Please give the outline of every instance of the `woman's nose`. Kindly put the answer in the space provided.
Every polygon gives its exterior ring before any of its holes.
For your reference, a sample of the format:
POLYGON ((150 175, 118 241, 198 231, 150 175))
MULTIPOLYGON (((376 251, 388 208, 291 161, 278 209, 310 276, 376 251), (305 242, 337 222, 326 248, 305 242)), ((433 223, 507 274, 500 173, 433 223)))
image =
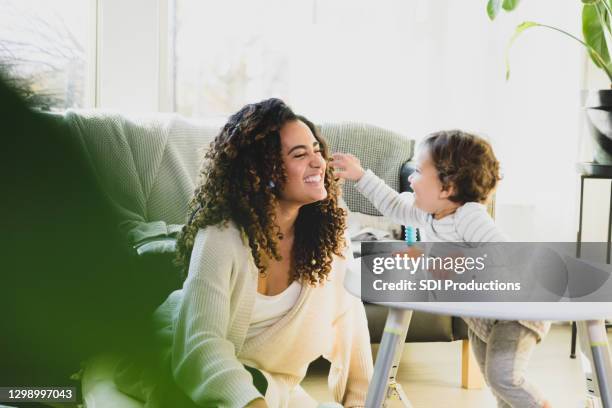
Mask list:
POLYGON ((315 154, 313 158, 310 162, 310 165, 315 168, 319 168, 325 165, 326 161, 325 160, 321 155, 317 154, 315 154))

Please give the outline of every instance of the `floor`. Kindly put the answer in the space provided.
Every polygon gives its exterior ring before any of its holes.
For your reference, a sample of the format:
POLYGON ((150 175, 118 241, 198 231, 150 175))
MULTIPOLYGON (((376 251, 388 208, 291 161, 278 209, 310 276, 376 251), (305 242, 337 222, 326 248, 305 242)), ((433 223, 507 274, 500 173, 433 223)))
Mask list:
MULTIPOLYGON (((461 341, 451 343, 412 343, 405 346, 402 361, 398 374, 398 379, 409 397, 414 408, 462 408, 495 407, 495 400, 487 389, 475 390, 464 390, 460 386, 461 341)), ((550 333, 536 349, 531 364, 530 379, 537 384, 555 408, 583 408, 586 394, 585 381, 581 371, 579 359, 569 359, 569 350, 571 331, 568 325, 554 325, 550 333)), ((327 376, 328 364, 318 364, 311 367, 302 385, 310 395, 319 401, 334 401, 327 388, 327 376)), ((396 400, 387 405, 391 408, 404 406, 396 400)), ((612 341, 612 329, 607 336, 612 341)), ((373 350, 375 355, 378 346, 374 346, 373 350)))
MULTIPOLYGON (((406 344, 404 351, 398 377, 414 408, 471 407, 495 407, 495 401, 488 389, 474 390, 465 390, 460 387, 460 371, 461 341, 451 343, 432 343, 406 344)), ((536 349, 531 364, 530 380, 539 386, 554 408, 574 408, 583 407, 586 393, 584 376, 582 374, 579 359, 569 359, 569 353, 571 333, 569 325, 554 325, 550 333, 536 349)), ((326 366, 318 365, 310 369, 303 385, 306 390, 319 401, 334 401, 327 389, 326 366)), ((394 401, 388 407, 401 407, 400 402, 394 401)), ((612 330, 608 336, 612 341, 612 330)))

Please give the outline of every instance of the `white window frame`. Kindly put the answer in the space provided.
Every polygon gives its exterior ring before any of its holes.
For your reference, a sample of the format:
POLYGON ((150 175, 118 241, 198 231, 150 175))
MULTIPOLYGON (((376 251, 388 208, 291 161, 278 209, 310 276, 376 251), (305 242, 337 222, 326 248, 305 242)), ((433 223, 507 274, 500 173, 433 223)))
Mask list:
POLYGON ((174 8, 173 0, 94 0, 96 13, 96 32, 94 90, 96 108, 109 109, 124 111, 172 111, 172 63, 171 42, 169 35, 171 24, 170 18, 174 8))

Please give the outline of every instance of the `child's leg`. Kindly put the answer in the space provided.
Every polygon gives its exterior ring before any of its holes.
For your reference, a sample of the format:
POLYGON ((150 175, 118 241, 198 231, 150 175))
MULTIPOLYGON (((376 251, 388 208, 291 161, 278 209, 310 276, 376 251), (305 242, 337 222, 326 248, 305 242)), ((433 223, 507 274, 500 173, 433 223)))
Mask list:
MULTIPOLYGON (((479 366, 485 380, 486 384, 490 387, 488 379, 487 379, 485 367, 486 367, 486 362, 487 344, 482 341, 471 329, 468 329, 468 336, 471 346, 473 352, 476 360, 479 366)), ((510 408, 510 406, 503 401, 496 393, 492 388, 491 390, 497 401, 498 408, 510 408)))
POLYGON ((537 389, 524 378, 531 355, 537 341, 535 333, 514 321, 501 321, 494 325, 487 344, 485 375, 490 386, 497 395, 511 407, 522 408, 538 408, 544 406, 545 401, 537 389))

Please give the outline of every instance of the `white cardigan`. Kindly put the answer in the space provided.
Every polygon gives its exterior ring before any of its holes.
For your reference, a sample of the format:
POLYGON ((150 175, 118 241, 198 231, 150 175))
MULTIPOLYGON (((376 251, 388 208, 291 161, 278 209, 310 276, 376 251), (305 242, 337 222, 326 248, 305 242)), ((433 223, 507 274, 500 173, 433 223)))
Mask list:
POLYGON ((276 324, 247 342, 246 337, 257 290, 258 271, 244 236, 231 221, 227 227, 215 226, 200 230, 195 239, 188 275, 182 289, 173 292, 155 313, 156 326, 163 342, 171 346, 171 368, 175 382, 196 404, 204 406, 241 407, 261 395, 253 384, 251 375, 242 364, 261 369, 269 383, 265 398, 271 408, 288 406, 290 394, 305 376, 308 365, 321 355, 332 363, 328 383, 336 401, 347 407, 364 406, 367 389, 373 370, 370 342, 365 311, 361 301, 347 293, 343 286, 346 263, 352 256, 349 249, 345 250, 345 260, 335 257, 328 281, 316 287, 304 284, 295 306, 276 324))

